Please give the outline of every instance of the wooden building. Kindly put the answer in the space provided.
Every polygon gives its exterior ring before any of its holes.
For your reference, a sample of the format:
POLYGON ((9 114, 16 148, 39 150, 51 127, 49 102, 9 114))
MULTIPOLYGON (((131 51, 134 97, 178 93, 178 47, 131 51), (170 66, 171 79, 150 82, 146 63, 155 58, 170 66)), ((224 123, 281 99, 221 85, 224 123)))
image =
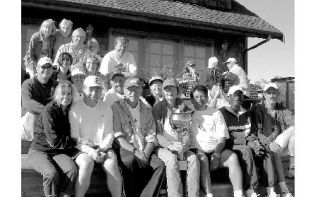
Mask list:
POLYGON ((25 55, 31 35, 38 30, 40 25, 43 20, 50 18, 56 21, 56 26, 64 18, 72 20, 75 28, 80 27, 85 28, 88 24, 92 24, 94 28, 93 36, 99 41, 103 55, 114 48, 113 38, 120 35, 128 37, 130 41, 128 50, 134 54, 138 67, 138 74, 142 75, 150 71, 151 66, 164 65, 173 65, 173 69, 176 74, 182 71, 187 60, 193 59, 197 62, 199 72, 203 72, 207 65, 208 58, 212 56, 218 56, 221 62, 233 55, 247 72, 247 54, 248 46, 247 37, 259 37, 267 40, 274 39, 284 40, 284 36, 280 31, 234 0, 22 0, 22 24, 21 35, 22 45, 21 57, 25 55), (225 39, 230 46, 225 52, 221 48, 221 44, 225 39))
MULTIPOLYGON (((195 60, 200 72, 205 70, 209 57, 218 56, 220 62, 231 56, 236 58, 241 66, 247 71, 247 51, 260 45, 271 39, 284 40, 284 34, 234 0, 22 0, 21 17, 21 45, 21 65, 32 34, 38 30, 42 21, 50 18, 56 21, 56 26, 64 18, 70 19, 73 23, 73 28, 82 27, 84 30, 89 23, 94 27, 93 37, 97 39, 101 47, 103 55, 114 48, 114 38, 121 35, 129 38, 130 41, 128 51, 134 54, 138 67, 138 72, 140 76, 148 73, 154 65, 173 65, 173 69, 176 74, 181 72, 187 60, 195 60), (258 37, 266 40, 249 49, 247 42, 248 37, 258 37), (221 45, 226 40, 229 46, 227 50, 222 50, 221 45)), ((21 172, 21 190, 22 196, 43 196, 41 175, 33 170, 27 158, 27 153, 30 143, 22 141, 21 172)), ((91 186, 86 196, 111 196, 105 194, 106 187, 105 182, 105 174, 100 170, 94 170, 91 186)), ((232 185, 227 185, 213 185, 216 194, 222 196, 232 196, 232 185)))

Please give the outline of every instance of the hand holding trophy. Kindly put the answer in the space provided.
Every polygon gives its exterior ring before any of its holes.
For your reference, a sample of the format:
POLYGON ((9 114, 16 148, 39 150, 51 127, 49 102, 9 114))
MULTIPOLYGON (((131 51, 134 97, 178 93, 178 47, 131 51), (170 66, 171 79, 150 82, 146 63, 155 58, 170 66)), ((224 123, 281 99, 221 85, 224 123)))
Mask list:
POLYGON ((191 126, 192 121, 192 117, 191 112, 181 112, 178 110, 171 114, 169 118, 169 122, 171 127, 178 135, 178 141, 176 144, 171 145, 175 147, 171 147, 178 150, 174 151, 178 153, 179 164, 180 170, 187 170, 187 162, 184 157, 184 152, 185 150, 183 142, 183 136, 188 135, 189 135, 189 130, 191 126))

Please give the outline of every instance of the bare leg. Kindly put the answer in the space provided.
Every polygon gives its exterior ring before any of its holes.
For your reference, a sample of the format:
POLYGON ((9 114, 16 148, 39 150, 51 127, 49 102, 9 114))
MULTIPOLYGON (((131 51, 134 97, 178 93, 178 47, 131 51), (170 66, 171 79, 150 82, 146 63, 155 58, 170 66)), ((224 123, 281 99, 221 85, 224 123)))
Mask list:
POLYGON ((103 168, 107 175, 107 183, 109 190, 111 193, 112 197, 121 197, 122 187, 122 180, 117 160, 117 157, 113 150, 109 150, 107 153, 108 155, 107 159, 103 162, 103 168))
POLYGON ((200 179, 201 185, 207 195, 213 193, 212 189, 212 185, 210 176, 209 165, 209 161, 207 157, 204 153, 198 151, 197 156, 200 163, 200 179))
POLYGON ((94 165, 94 161, 93 160, 90 156, 85 153, 82 153, 77 157, 75 161, 76 163, 79 167, 79 173, 77 181, 75 187, 75 197, 84 197, 90 185, 91 176, 93 169, 94 165))
POLYGON ((242 185, 242 181, 243 177, 240 165, 237 156, 233 151, 225 149, 227 150, 222 151, 221 154, 220 162, 220 166, 227 167, 229 170, 229 177, 234 189, 234 191, 241 190, 243 189, 242 185))

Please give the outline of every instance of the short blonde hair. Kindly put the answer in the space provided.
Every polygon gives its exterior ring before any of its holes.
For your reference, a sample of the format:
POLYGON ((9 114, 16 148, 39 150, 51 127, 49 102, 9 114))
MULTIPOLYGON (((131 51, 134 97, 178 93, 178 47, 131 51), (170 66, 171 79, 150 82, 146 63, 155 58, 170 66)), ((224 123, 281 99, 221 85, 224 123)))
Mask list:
POLYGON ((46 26, 50 27, 51 29, 50 35, 53 35, 56 31, 55 21, 51 19, 46 19, 48 20, 44 20, 41 24, 39 29, 40 33, 42 33, 42 29, 46 26))
POLYGON ((85 31, 81 28, 78 28, 74 30, 72 34, 72 38, 75 34, 76 33, 78 32, 81 36, 83 36, 85 39, 86 35, 85 31))
POLYGON ((60 28, 62 24, 66 24, 66 25, 71 27, 72 29, 73 23, 72 21, 65 18, 63 19, 62 19, 59 25, 60 28))

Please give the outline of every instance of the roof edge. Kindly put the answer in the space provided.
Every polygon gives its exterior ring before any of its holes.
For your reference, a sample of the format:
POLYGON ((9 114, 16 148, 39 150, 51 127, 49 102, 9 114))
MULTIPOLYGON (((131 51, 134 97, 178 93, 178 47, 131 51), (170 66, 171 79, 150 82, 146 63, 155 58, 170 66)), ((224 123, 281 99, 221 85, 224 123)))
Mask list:
POLYGON ((268 38, 270 35, 272 39, 277 39, 284 42, 284 36, 281 31, 277 32, 273 32, 254 29, 251 30, 247 28, 239 27, 231 25, 226 25, 216 24, 205 22, 195 21, 187 19, 183 19, 175 17, 158 15, 158 14, 145 13, 142 15, 138 12, 132 11, 122 10, 111 8, 102 7, 93 5, 87 5, 78 3, 59 1, 33 0, 22 0, 21 5, 29 7, 43 8, 56 10, 65 11, 96 15, 101 16, 106 16, 112 18, 119 18, 120 15, 123 19, 138 21, 142 21, 150 23, 172 24, 182 27, 191 28, 199 28, 203 30, 208 30, 222 33, 239 34, 244 35, 248 37, 268 38))

